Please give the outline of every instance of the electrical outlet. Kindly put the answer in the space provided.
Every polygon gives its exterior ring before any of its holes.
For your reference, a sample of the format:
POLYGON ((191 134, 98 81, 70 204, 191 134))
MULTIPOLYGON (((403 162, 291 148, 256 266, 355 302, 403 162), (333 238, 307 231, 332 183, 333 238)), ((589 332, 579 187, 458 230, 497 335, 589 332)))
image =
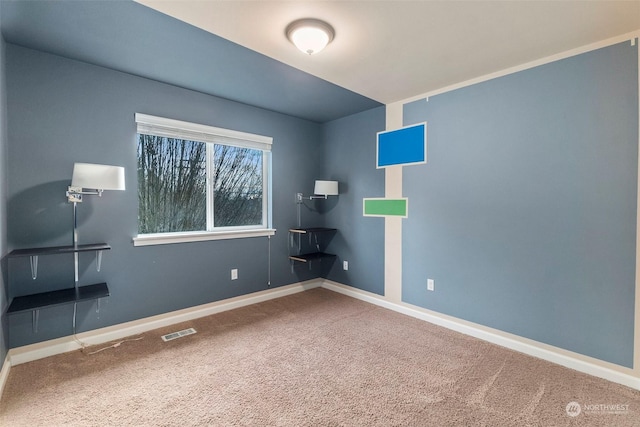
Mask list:
POLYGON ((347 271, 349 266, 348 263, 349 262, 345 260, 344 262, 343 260, 343 270, 347 271))
POLYGON ((434 291, 435 289, 435 284, 433 279, 428 279, 427 282, 427 290, 430 291, 434 291))
POLYGON ((238 269, 232 269, 231 272, 231 280, 237 280, 238 278, 238 269))

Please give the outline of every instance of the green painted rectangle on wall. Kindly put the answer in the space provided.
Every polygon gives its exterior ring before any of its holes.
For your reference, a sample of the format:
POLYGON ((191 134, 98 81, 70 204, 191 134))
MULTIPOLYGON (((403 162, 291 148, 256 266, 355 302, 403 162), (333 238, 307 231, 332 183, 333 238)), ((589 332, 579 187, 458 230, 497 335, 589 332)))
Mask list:
POLYGON ((365 198, 363 201, 363 216, 373 216, 377 217, 396 216, 406 218, 408 214, 408 199, 406 198, 397 199, 377 198, 365 198))

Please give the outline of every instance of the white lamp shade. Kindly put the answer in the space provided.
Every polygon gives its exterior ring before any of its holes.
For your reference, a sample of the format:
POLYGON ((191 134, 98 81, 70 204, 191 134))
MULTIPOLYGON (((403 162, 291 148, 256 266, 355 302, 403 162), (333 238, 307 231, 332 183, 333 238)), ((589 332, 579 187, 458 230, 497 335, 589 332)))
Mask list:
POLYGON ((75 163, 74 166, 71 186, 89 189, 102 190, 125 190, 125 180, 124 167, 97 164, 83 163, 75 163))
POLYGON ((315 184, 314 193, 316 195, 323 195, 327 196, 332 195, 338 195, 338 181, 315 180, 315 184))

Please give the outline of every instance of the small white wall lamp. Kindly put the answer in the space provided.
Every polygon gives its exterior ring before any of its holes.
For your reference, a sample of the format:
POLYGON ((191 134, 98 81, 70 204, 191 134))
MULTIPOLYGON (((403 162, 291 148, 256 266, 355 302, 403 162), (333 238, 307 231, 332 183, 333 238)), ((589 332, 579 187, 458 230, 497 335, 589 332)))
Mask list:
POLYGON ((302 193, 296 193, 297 218, 298 226, 299 228, 301 225, 301 217, 300 206, 303 202, 303 200, 328 199, 328 196, 339 196, 338 185, 338 181, 315 180, 314 195, 304 197, 302 193))
POLYGON ((101 196, 104 190, 125 190, 125 182, 124 167, 106 165, 85 163, 75 163, 74 166, 71 184, 66 193, 69 202, 75 203, 82 202, 82 195, 96 195, 101 196))
POLYGON ((333 195, 337 196, 339 194, 338 189, 338 181, 316 180, 314 188, 314 195, 309 198, 322 198, 327 199, 327 196, 333 195))
POLYGON ((338 181, 315 180, 314 194, 310 196, 303 196, 303 193, 296 193, 296 199, 297 203, 302 203, 303 200, 326 199, 330 196, 335 196, 339 195, 338 188, 338 181))
POLYGON ((294 21, 288 25, 285 31, 287 38, 301 51, 309 55, 317 53, 324 49, 333 39, 335 34, 334 29, 327 23, 317 19, 309 18, 305 18, 294 21))
MULTIPOLYGON (((68 202, 73 203, 73 247, 78 248, 77 211, 77 203, 82 202, 82 195, 97 195, 101 198, 103 190, 125 190, 125 180, 124 167, 97 164, 83 163, 75 163, 74 166, 71 184, 66 192, 68 202)), ((74 264, 76 288, 78 280, 78 252, 74 252, 74 264)), ((98 260, 98 272, 100 264, 98 260)))

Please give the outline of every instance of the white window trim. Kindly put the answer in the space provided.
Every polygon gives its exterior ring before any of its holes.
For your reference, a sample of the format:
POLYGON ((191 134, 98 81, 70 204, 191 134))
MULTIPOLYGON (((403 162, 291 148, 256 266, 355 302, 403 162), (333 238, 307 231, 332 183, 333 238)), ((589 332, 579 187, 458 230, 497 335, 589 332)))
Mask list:
POLYGON ((257 229, 229 230, 223 231, 204 231, 186 232, 166 233, 144 234, 139 235, 133 238, 133 246, 145 246, 206 241, 244 238, 263 237, 275 235, 276 230, 271 228, 259 228, 257 229))
MULTIPOLYGON (((273 138, 265 136, 200 124, 171 119, 144 114, 136 113, 137 133, 209 143, 219 144, 260 150, 264 151, 263 164, 263 176, 267 170, 271 170, 271 149, 273 138)), ((266 174, 268 179, 263 200, 263 225, 257 225, 242 227, 221 228, 217 230, 184 232, 139 234, 133 238, 133 246, 142 246, 205 241, 270 236, 275 234, 276 230, 272 228, 272 189, 271 174, 266 174)))
POLYGON ((137 132, 140 133, 164 137, 227 145, 231 145, 239 147, 256 149, 270 152, 273 138, 271 137, 254 134, 211 126, 170 119, 138 113, 134 117, 137 124, 137 132))

